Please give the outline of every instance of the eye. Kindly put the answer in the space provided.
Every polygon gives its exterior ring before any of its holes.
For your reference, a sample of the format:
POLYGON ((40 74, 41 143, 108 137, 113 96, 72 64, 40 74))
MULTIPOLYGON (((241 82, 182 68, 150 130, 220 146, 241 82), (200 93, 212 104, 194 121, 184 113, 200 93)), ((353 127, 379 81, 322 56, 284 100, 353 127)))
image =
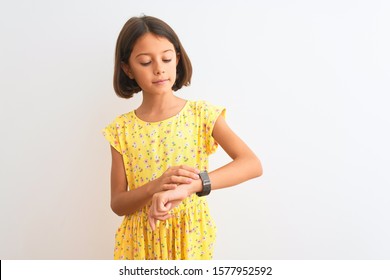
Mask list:
POLYGON ((172 61, 172 59, 163 59, 163 62, 168 63, 172 61))
POLYGON ((143 66, 148 66, 151 62, 151 61, 147 62, 141 62, 139 63, 143 66))

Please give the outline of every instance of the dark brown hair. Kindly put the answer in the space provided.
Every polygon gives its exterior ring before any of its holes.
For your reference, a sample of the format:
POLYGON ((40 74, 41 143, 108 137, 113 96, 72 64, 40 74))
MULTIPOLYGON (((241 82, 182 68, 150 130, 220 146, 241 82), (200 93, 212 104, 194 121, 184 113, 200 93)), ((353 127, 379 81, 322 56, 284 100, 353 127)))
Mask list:
POLYGON ((122 62, 128 64, 130 55, 137 40, 146 33, 151 33, 157 36, 166 38, 168 40, 172 43, 175 49, 176 53, 180 55, 180 59, 176 68, 176 80, 172 88, 175 92, 183 86, 187 86, 191 83, 192 67, 190 60, 185 51, 178 37, 171 27, 161 20, 150 16, 142 16, 140 17, 133 17, 128 20, 123 27, 117 39, 115 55, 115 62, 113 86, 116 93, 119 97, 126 98, 130 98, 141 89, 135 80, 129 78, 123 70, 121 66, 122 62))

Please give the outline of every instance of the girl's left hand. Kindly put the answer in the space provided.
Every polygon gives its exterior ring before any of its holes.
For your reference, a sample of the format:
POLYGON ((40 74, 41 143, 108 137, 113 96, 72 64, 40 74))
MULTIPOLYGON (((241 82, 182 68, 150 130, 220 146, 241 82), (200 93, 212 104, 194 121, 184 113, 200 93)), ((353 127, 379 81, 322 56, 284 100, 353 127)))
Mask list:
POLYGON ((165 220, 171 217, 169 211, 178 205, 183 200, 188 196, 188 192, 184 188, 178 187, 177 189, 173 190, 164 191, 154 194, 152 199, 152 203, 148 215, 149 223, 154 231, 156 224, 157 220, 165 220))

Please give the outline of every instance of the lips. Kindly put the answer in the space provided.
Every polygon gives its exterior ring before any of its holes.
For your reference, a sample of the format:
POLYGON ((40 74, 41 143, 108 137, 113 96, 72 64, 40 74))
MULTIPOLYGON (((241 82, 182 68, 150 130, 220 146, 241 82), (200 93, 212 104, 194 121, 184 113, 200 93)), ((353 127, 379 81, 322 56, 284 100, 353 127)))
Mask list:
POLYGON ((161 80, 154 81, 153 84, 157 84, 158 85, 163 84, 169 80, 170 79, 159 79, 161 80))

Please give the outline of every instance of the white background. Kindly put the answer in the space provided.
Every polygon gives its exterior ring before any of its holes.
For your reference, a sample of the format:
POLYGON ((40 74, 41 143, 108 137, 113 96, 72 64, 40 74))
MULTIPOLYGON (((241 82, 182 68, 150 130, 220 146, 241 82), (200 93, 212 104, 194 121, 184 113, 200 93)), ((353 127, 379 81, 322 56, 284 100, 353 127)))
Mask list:
MULTIPOLYGON (((111 259, 115 232, 121 221, 111 210, 109 204, 109 184, 110 156, 109 147, 100 130, 118 115, 136 108, 141 103, 141 94, 130 100, 117 98, 112 88, 114 49, 117 35, 128 18, 143 14, 156 16, 169 23, 178 34, 192 61, 194 70, 191 86, 178 92, 184 99, 205 100, 227 107, 227 122, 261 159, 264 169, 264 176, 236 187, 214 192, 209 199, 211 210, 218 227, 218 234, 215 259, 390 259, 390 182, 389 178, 390 108, 390 3, 386 1, 334 1, 235 1, 231 0, 217 1, 48 1, 1 1, 0 5, 0 117, 1 124, 0 167, 0 259, 111 259)), ((228 162, 228 158, 220 148, 210 159, 212 169, 228 162)))

